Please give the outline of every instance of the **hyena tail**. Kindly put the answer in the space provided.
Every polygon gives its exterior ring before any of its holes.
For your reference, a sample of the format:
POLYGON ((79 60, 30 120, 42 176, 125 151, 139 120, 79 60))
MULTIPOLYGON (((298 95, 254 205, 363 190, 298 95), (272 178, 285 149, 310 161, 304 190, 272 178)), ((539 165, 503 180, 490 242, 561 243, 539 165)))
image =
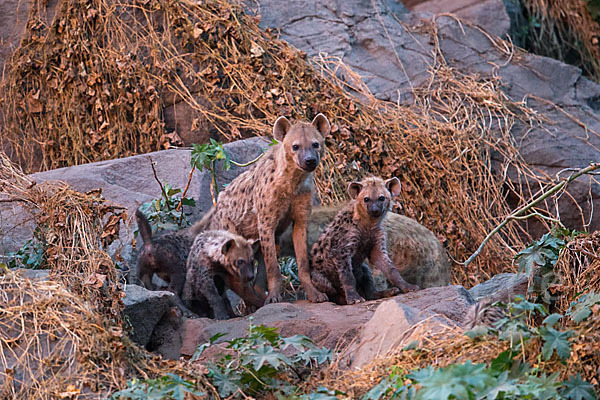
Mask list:
POLYGON ((205 213, 201 219, 193 224, 189 229, 194 236, 201 232, 208 230, 210 227, 215 210, 214 205, 209 211, 205 213))
POLYGON ((152 241, 152 230, 150 225, 147 219, 138 207, 135 213, 136 218, 138 226, 138 229, 145 246, 151 245, 152 241))

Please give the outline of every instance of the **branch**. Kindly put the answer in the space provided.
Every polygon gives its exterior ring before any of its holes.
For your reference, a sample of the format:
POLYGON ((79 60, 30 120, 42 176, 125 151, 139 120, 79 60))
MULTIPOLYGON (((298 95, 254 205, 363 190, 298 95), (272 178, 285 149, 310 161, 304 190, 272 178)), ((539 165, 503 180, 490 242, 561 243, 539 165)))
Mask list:
POLYGON ((254 159, 246 163, 238 163, 232 160, 230 160, 230 163, 238 167, 246 167, 258 161, 265 153, 265 151, 262 151, 262 153, 254 159))
POLYGON ((159 178, 158 178, 156 170, 154 166, 154 162, 150 156, 147 157, 150 159, 153 174, 156 181, 159 185, 166 204, 168 210, 171 211, 171 209, 169 205, 168 197, 165 191, 163 186, 160 182, 159 178))
MULTIPOLYGON (((495 228, 490 232, 482 242, 477 250, 462 264, 466 267, 480 254, 484 247, 493 236, 498 232, 510 221, 515 219, 520 220, 525 218, 519 216, 528 211, 540 202, 564 188, 571 182, 581 176, 587 174, 600 168, 600 163, 592 163, 587 167, 573 172, 569 177, 555 185, 546 192, 541 194, 529 203, 518 209, 508 216, 495 228)), ((535 216, 540 214, 534 212, 527 216, 535 216)))
MULTIPOLYGON (((187 183, 185 188, 181 196, 180 202, 178 204, 175 211, 179 212, 182 206, 182 203, 185 197, 190 186, 191 180, 196 166, 192 166, 192 168, 189 174, 187 183)), ((183 219, 183 214, 184 216, 183 210, 181 210, 181 216, 178 225, 181 226, 183 219)))

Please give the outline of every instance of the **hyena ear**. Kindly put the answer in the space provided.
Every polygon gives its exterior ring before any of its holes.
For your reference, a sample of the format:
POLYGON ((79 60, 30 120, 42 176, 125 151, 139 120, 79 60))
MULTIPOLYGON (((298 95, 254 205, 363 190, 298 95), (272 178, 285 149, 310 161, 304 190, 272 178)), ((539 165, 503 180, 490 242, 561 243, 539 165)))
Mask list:
POLYGON ((281 142, 290 129, 291 128, 291 124, 289 120, 284 116, 280 116, 275 122, 274 126, 273 127, 273 135, 276 140, 280 142, 281 142))
POLYGON ((260 239, 257 239, 252 243, 251 247, 252 246, 253 253, 256 254, 260 249, 260 239))
POLYGON ((349 194, 351 199, 355 199, 361 191, 363 186, 360 182, 351 182, 348 186, 348 190, 347 188, 348 194, 349 194))
POLYGON ((327 118, 321 113, 320 113, 313 119, 312 124, 322 136, 324 139, 330 133, 331 127, 329 122, 327 118))
POLYGON ((225 255, 230 251, 233 246, 235 242, 235 240, 233 239, 228 239, 222 246, 221 251, 223 255, 225 255))
POLYGON ((401 189, 401 183, 400 181, 396 176, 385 181, 385 184, 388 189, 392 195, 392 196, 396 196, 400 193, 401 189))

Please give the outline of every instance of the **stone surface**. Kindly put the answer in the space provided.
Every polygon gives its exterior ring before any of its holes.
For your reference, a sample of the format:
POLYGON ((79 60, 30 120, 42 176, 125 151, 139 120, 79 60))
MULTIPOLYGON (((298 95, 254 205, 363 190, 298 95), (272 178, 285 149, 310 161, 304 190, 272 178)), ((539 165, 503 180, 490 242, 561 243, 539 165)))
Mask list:
POLYGON ((374 315, 364 327, 356 341, 346 352, 351 368, 359 368, 409 343, 413 340, 421 339, 445 326, 460 325, 466 313, 474 301, 470 294, 461 286, 448 286, 440 288, 432 288, 397 296, 395 298, 384 301, 377 309, 374 315))
POLYGON ((468 290, 468 291, 476 302, 485 298, 491 298, 497 301, 507 302, 513 300, 516 295, 526 295, 529 280, 526 274, 508 273, 503 273, 494 276, 490 279, 475 286, 468 290))
POLYGON ((428 12, 434 14, 451 13, 464 20, 480 26, 488 32, 497 36, 504 36, 509 30, 511 22, 504 4, 501 0, 430 0, 416 4, 409 8, 413 11, 422 12, 428 12))
POLYGON ((150 291, 138 285, 126 285, 125 292, 125 296, 123 300, 125 307, 124 314, 131 327, 131 331, 130 335, 133 341, 143 346, 147 345, 157 324, 163 317, 171 307, 170 297, 174 295, 166 291, 150 291))
MULTIPOLYGON (((254 7, 261 16, 261 26, 277 30, 281 37, 311 57, 323 53, 340 58, 356 72, 360 74, 372 93, 378 98, 410 103, 412 89, 426 83, 430 77, 429 70, 435 63, 432 56, 435 52, 434 43, 428 32, 409 32, 408 27, 435 20, 441 54, 449 66, 461 72, 475 75, 480 79, 502 79, 501 88, 510 100, 524 101, 538 113, 548 117, 548 123, 532 128, 517 122, 511 132, 523 158, 538 176, 553 178, 557 172, 567 168, 580 168, 600 159, 600 86, 582 76, 580 69, 548 58, 520 52, 505 52, 493 42, 493 38, 477 28, 461 23, 449 16, 413 13, 407 14, 383 1, 356 0, 344 2, 332 0, 317 3, 301 0, 282 3, 275 0, 257 0, 254 7)), ((592 211, 600 209, 600 185, 583 176, 569 186, 571 196, 562 196, 557 206, 563 223, 570 228, 595 230, 600 229, 600 220, 592 211)), ((489 18, 484 1, 472 10, 479 18, 489 18)), ((515 171, 508 170, 508 178, 518 185, 527 181, 515 171)), ((539 225, 531 222, 527 229, 536 237, 545 232, 539 225)), ((493 166, 500 173, 501 156, 493 153, 494 161, 493 166)), ((505 26, 504 12, 500 22, 491 21, 505 26)), ((494 2, 494 7, 501 7, 500 3, 494 2)))
MULTIPOLYGON (((102 195, 110 202, 127 208, 128 223, 121 227, 119 239, 111 247, 111 253, 119 252, 126 262, 125 267, 133 265, 136 256, 132 248, 133 233, 137 228, 134 216, 135 209, 144 202, 160 197, 160 188, 153 175, 150 159, 154 162, 158 178, 177 188, 185 189, 190 169, 190 150, 166 150, 148 154, 69 167, 38 173, 31 175, 36 182, 57 181, 64 181, 70 184, 74 189, 85 192, 102 187, 102 195)), ((17 249, 32 237, 32 228, 18 203, 1 203, 0 208, 0 249, 4 254, 17 249)), ((207 171, 195 173, 186 196, 196 199, 196 207, 186 208, 190 221, 195 221, 212 206, 210 190, 211 178, 207 171)), ((256 137, 224 145, 233 160, 243 163, 252 160, 268 147, 266 139, 256 137)), ((222 187, 246 169, 234 166, 228 171, 223 171, 219 164, 217 168, 217 182, 222 187)))

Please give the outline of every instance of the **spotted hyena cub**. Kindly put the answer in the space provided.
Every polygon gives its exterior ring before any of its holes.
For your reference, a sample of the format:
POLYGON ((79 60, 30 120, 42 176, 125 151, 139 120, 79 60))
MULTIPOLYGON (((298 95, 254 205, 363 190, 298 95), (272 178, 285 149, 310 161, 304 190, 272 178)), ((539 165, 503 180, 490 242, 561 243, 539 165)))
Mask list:
POLYGON ((151 227, 147 219, 138 208, 135 213, 139 232, 143 242, 143 246, 139 254, 137 262, 137 277, 147 289, 154 290, 155 288, 152 283, 152 276, 155 274, 169 284, 167 289, 174 294, 173 299, 176 304, 186 316, 190 317, 194 315, 185 306, 180 297, 185 282, 186 272, 186 261, 196 235, 199 231, 198 225, 194 225, 185 229, 167 233, 153 237, 151 227))
POLYGON ((314 302, 327 301, 327 296, 316 289, 311 281, 306 240, 306 224, 312 208, 313 174, 323 156, 325 139, 330 131, 330 123, 324 115, 318 114, 311 123, 301 122, 291 123, 286 117, 279 117, 273 126, 273 136, 280 143, 271 147, 260 160, 230 183, 219 195, 217 203, 201 221, 206 229, 228 229, 248 239, 260 239, 262 253, 265 262, 268 285, 267 303, 280 302, 282 279, 277 259, 276 245, 279 237, 289 225, 293 223, 293 243, 298 265, 299 279, 309 300, 314 302))
POLYGON ((264 299, 258 296, 251 287, 251 283, 254 278, 254 255, 259 245, 259 241, 249 241, 240 236, 227 231, 217 230, 203 232, 197 235, 190 251, 187 263, 187 271, 185 284, 183 289, 182 298, 185 305, 199 316, 206 316, 216 319, 226 319, 235 315, 225 293, 225 289, 229 288, 241 297, 247 305, 258 308, 263 305, 264 299))
POLYGON ((400 275, 387 254, 385 232, 380 225, 389 209, 392 197, 399 194, 401 185, 397 178, 392 178, 385 181, 374 176, 359 182, 350 183, 347 190, 352 200, 340 210, 332 222, 328 225, 312 248, 312 267, 311 278, 316 287, 327 294, 330 300, 340 304, 352 304, 397 293, 397 289, 383 292, 376 292, 370 270, 362 263, 367 257, 372 265, 380 269, 391 283, 404 292, 418 290, 418 286, 407 283, 400 275))

